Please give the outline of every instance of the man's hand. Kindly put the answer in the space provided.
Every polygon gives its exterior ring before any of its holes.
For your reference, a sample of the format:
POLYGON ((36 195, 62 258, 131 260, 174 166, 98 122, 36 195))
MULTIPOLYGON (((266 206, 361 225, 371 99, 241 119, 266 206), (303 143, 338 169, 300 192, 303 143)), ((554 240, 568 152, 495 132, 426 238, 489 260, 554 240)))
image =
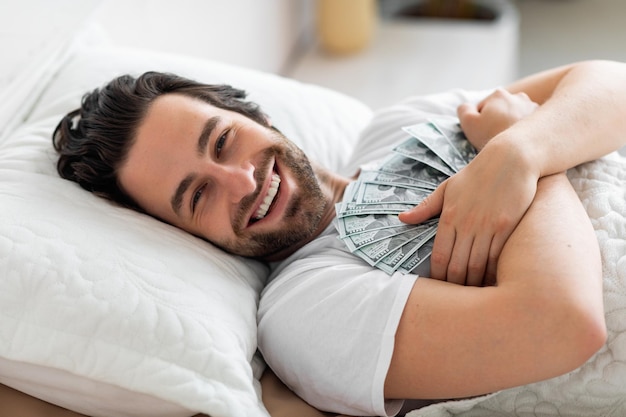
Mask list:
POLYGON ((503 90, 498 90, 476 105, 466 104, 460 106, 458 111, 461 125, 468 138, 479 149, 483 149, 468 166, 442 184, 418 206, 400 215, 400 220, 409 223, 419 223, 440 214, 439 224, 431 258, 431 274, 434 278, 467 285, 487 285, 495 282, 497 261, 504 244, 530 205, 536 192, 538 173, 533 172, 524 156, 522 143, 512 144, 502 140, 486 145, 496 135, 535 110, 537 106, 524 94, 511 94, 503 90))
POLYGON ((479 150, 483 148, 489 140, 515 123, 533 112, 539 106, 524 93, 512 94, 503 89, 498 89, 477 104, 467 103, 460 105, 457 112, 463 131, 470 142, 479 150))
POLYGON ((531 203, 536 191, 537 177, 523 174, 515 158, 494 158, 487 156, 487 147, 463 170, 443 183, 418 206, 400 215, 401 220, 408 223, 419 223, 440 213, 439 225, 431 257, 431 277, 460 284, 479 286, 495 283, 497 261, 504 244, 531 203))

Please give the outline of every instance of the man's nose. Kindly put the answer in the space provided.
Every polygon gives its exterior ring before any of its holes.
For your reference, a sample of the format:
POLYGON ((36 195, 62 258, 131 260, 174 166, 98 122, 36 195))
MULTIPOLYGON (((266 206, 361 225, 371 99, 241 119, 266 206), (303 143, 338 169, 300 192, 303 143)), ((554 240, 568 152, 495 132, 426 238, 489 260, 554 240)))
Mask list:
POLYGON ((245 197, 253 193, 257 187, 257 183, 254 175, 255 173, 255 167, 249 163, 240 165, 224 167, 224 171, 221 175, 221 181, 224 187, 224 191, 231 202, 236 203, 240 202, 245 197))

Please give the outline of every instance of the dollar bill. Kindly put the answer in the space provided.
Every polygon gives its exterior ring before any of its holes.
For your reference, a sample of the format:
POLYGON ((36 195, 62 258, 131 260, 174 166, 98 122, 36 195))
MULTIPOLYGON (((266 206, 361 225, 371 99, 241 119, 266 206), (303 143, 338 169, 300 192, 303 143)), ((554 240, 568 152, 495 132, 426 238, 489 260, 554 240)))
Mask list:
POLYGON ((429 120, 448 140, 461 156, 466 163, 468 163, 476 156, 477 152, 476 148, 468 141, 464 133, 461 129, 460 125, 456 117, 437 117, 439 118, 429 119, 429 120))
POLYGON ((344 200, 335 206, 337 216, 341 218, 347 216, 351 216, 369 213, 399 213, 410 209, 431 192, 420 188, 404 188, 386 184, 368 184, 358 180, 349 184, 344 193, 344 200))
POLYGON ((409 157, 432 167, 449 176, 454 175, 455 171, 452 169, 436 154, 432 150, 417 139, 412 137, 396 146, 393 150, 399 154, 409 157))
POLYGON ((411 188, 389 184, 380 184, 365 182, 360 182, 357 197, 357 203, 388 203, 392 202, 405 203, 416 205, 422 202, 432 191, 416 188, 411 188))
POLYGON ((353 251, 352 252, 358 255, 371 265, 374 266, 383 258, 405 244, 409 241, 425 233, 424 228, 415 227, 401 234, 395 235, 387 239, 377 241, 359 248, 353 251))
POLYGON ((358 178, 357 180, 352 182, 348 184, 344 192, 343 198, 341 202, 336 205, 336 211, 339 216, 346 211, 348 206, 354 206, 358 203, 357 200, 357 192, 360 182, 358 178))
MULTIPOLYGON (((343 238, 344 241, 350 250, 353 251, 362 247, 381 240, 390 238, 397 235, 407 232, 410 230, 415 229, 412 225, 405 224, 403 225, 376 229, 348 235, 343 238)), ((428 227, 422 225, 423 228, 428 227)))
POLYGON ((432 191, 436 188, 437 184, 425 181, 392 173, 375 170, 363 170, 359 177, 360 181, 378 184, 390 184, 412 188, 418 188, 432 191))
MULTIPOLYGON (((408 272, 404 265, 411 261, 409 260, 414 258, 415 254, 436 234, 437 226, 431 226, 423 233, 417 236, 402 246, 398 248, 392 253, 386 256, 379 261, 375 266, 392 275, 395 271, 400 271, 405 274, 410 272, 413 268, 418 266, 421 262, 417 263, 408 272)), ((422 251, 430 253, 433 250, 429 251, 422 251)))
POLYGON ((343 200, 335 206, 337 216, 335 223, 339 236, 350 251, 370 264, 390 274, 399 271, 403 273, 422 272, 429 268, 427 261, 431 255, 438 224, 438 218, 416 225, 409 225, 399 221, 398 214, 412 208, 433 192, 441 183, 467 165, 476 156, 476 151, 464 135, 456 118, 438 117, 426 122, 402 128, 412 136, 394 148, 392 154, 380 163, 362 168, 358 178, 346 187, 343 200))
POLYGON ((430 258, 432 251, 434 243, 434 238, 435 232, 423 245, 419 247, 410 254, 404 261, 397 270, 405 274, 411 273, 412 272, 430 258))
POLYGON ((361 203, 355 201, 339 202, 335 207, 336 213, 338 218, 368 214, 368 213, 381 214, 397 214, 410 209, 414 207, 414 204, 402 202, 383 202, 361 203))
POLYGON ((364 231, 340 235, 340 239, 344 240, 348 246, 356 249, 382 239, 387 239, 398 234, 407 232, 412 229, 421 229, 424 231, 429 231, 432 227, 437 225, 437 220, 433 219, 417 225, 404 223, 397 225, 372 228, 370 226, 364 231))
POLYGON ((431 183, 437 185, 438 185, 450 176, 428 165, 411 158, 398 154, 394 154, 384 161, 379 169, 382 172, 403 176, 407 176, 417 180, 431 183))
POLYGON ((350 203, 337 212, 337 216, 341 218, 349 216, 353 216, 373 213, 374 214, 398 214, 414 207, 416 205, 409 203, 374 203, 366 204, 350 203))
POLYGON ((467 164, 463 158, 451 144, 447 139, 433 124, 428 122, 429 123, 421 123, 410 126, 404 127, 405 131, 428 147, 450 167, 454 172, 458 172, 467 164))
POLYGON ((365 231, 376 230, 382 228, 406 225, 398 219, 397 215, 393 215, 378 213, 366 213, 364 214, 342 217, 338 217, 336 221, 336 226, 339 232, 340 237, 344 237, 348 235, 365 231))

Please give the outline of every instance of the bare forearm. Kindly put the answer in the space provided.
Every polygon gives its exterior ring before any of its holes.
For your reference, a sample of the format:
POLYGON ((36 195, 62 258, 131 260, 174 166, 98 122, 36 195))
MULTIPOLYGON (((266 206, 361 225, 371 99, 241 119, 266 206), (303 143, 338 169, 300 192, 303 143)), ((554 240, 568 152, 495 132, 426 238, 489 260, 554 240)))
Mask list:
POLYGON ((566 170, 584 162, 596 159, 617 149, 626 144, 626 92, 626 65, 622 63, 603 61, 591 61, 560 68, 533 76, 511 85, 508 89, 513 92, 524 91, 535 101, 542 105, 531 115, 496 137, 496 141, 502 141, 526 154, 527 160, 532 161, 539 176, 545 176, 566 170))

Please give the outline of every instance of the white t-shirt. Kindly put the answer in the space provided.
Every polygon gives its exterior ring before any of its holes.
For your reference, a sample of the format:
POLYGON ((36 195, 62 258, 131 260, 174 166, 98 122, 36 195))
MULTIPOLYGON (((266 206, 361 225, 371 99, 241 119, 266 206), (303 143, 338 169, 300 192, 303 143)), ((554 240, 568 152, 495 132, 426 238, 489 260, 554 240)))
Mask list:
MULTIPOLYGON (((270 367, 296 393, 318 409, 351 415, 393 416, 400 411, 403 401, 384 401, 384 383, 393 352, 396 330, 406 302, 417 276, 397 273, 390 276, 350 253, 331 224, 321 235, 285 260, 274 265, 270 281, 262 294, 258 315, 258 336, 259 348, 270 367)), ((476 101, 486 96, 487 92, 469 92, 457 91, 438 95, 411 98, 399 104, 377 112, 371 123, 364 131, 346 172, 356 172, 360 166, 383 158, 389 155, 393 146, 408 137, 401 127, 425 121, 431 116, 456 115, 456 108, 461 102, 476 101)))

